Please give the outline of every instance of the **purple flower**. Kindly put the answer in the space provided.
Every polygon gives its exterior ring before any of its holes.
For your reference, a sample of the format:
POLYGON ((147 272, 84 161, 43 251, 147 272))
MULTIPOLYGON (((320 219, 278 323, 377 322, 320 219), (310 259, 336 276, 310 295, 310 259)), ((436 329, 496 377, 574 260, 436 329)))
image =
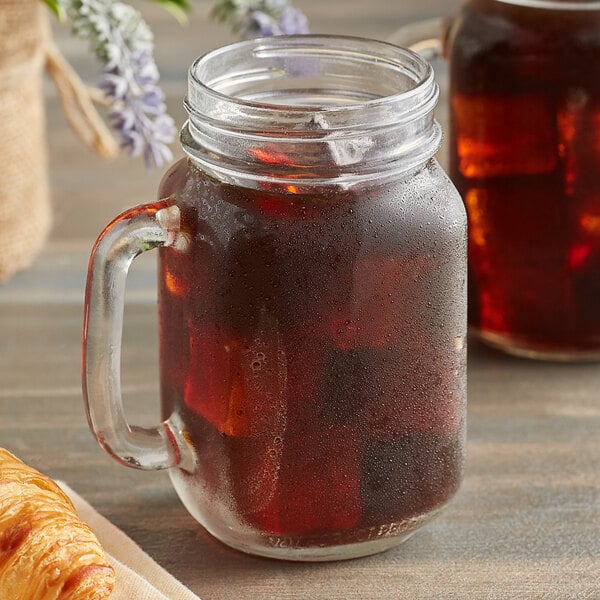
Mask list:
POLYGON ((250 9, 248 13, 246 25, 243 33, 245 37, 249 38, 262 36, 267 37, 280 35, 305 34, 309 32, 308 18, 299 10, 289 5, 283 7, 277 16, 277 18, 263 10, 257 9, 250 9))
POLYGON ((287 35, 298 34, 305 34, 309 33, 309 23, 307 17, 299 10, 291 6, 287 6, 282 12, 280 20, 280 28, 282 33, 287 35))
POLYGON ((170 115, 164 113, 156 117, 156 118, 153 122, 153 128, 154 138, 157 142, 168 143, 172 141, 174 133, 176 133, 174 122, 170 115))
POLYGON ((99 89, 101 89, 107 99, 114 101, 123 99, 127 92, 127 81, 122 77, 113 73, 105 72, 102 75, 98 84, 99 89))
POLYGON ((246 24, 242 35, 247 38, 259 37, 266 36, 264 37, 281 35, 282 31, 280 25, 272 16, 261 10, 256 10, 254 9, 249 11, 246 24))
POLYGON ((128 152, 130 156, 140 156, 145 144, 142 135, 132 129, 124 129, 119 132, 120 143, 120 147, 128 152))
MULTIPOLYGON (((173 120, 167 113, 164 94, 159 87, 159 73, 153 57, 153 35, 138 11, 126 3, 118 0, 60 0, 62 7, 72 23, 74 34, 88 42, 103 66, 100 86, 111 105, 108 117, 119 138, 120 146, 135 156, 142 154, 148 168, 157 167, 173 158, 167 145, 175 139, 176 130, 173 120)), ((292 6, 290 0, 215 0, 213 16, 226 23, 235 31, 247 37, 308 33, 308 20, 302 12, 292 6)))
POLYGON ((217 0, 212 14, 218 19, 230 25, 232 29, 246 38, 265 37, 286 34, 304 34, 309 33, 308 20, 302 12, 292 6, 290 0, 217 0))
POLYGON ((161 88, 155 87, 148 87, 142 91, 141 102, 147 114, 161 115, 165 111, 164 94, 161 88))
POLYGON ((172 159, 172 154, 167 145, 175 139, 176 130, 173 120, 166 112, 165 97, 159 86, 159 72, 154 61, 152 34, 138 12, 127 4, 113 0, 65 0, 65 9, 72 21, 74 31, 78 36, 88 40, 103 65, 100 87, 111 104, 108 118, 119 139, 120 146, 133 156, 143 155, 148 168, 158 167, 172 159))
POLYGON ((132 49, 130 60, 133 69, 135 73, 135 78, 139 85, 157 85, 159 80, 159 72, 153 57, 152 49, 145 46, 140 46, 132 49))
POLYGON ((108 116, 119 137, 120 146, 132 156, 143 155, 146 166, 150 169, 158 167, 172 159, 172 154, 167 145, 173 141, 176 131, 172 118, 167 115, 163 92, 158 86, 159 74, 153 59, 152 52, 146 47, 132 49, 128 56, 129 61, 122 61, 118 68, 114 68, 103 76, 104 88, 114 105, 108 116))

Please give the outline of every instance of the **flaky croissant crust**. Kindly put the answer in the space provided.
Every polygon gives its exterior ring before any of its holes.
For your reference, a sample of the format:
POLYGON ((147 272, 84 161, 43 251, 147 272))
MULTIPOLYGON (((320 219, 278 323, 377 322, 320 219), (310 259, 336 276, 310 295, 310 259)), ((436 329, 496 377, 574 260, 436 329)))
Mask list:
POLYGON ((55 482, 19 460, 8 451, 0 448, 0 598, 7 600, 102 600, 109 597, 114 587, 115 576, 114 571, 96 537, 87 525, 78 517, 71 501, 55 482))

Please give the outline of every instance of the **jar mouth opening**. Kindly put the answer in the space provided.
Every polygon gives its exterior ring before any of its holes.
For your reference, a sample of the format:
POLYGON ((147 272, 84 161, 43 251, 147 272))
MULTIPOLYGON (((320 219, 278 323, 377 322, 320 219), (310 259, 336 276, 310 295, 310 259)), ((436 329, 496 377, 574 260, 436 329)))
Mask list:
POLYGON ((196 100, 199 95, 217 105, 224 103, 237 107, 244 113, 262 111, 283 111, 291 113, 349 113, 380 109, 388 105, 412 105, 411 99, 421 97, 424 89, 431 88, 434 78, 432 66, 412 51, 386 42, 348 36, 310 35, 279 36, 240 41, 211 51, 197 58, 189 69, 189 87, 186 108, 192 112, 196 111, 196 100), (356 73, 357 67, 377 74, 381 79, 379 92, 373 92, 373 86, 364 86, 371 89, 370 93, 348 87, 350 67, 356 73), (330 89, 310 89, 311 81, 328 78, 334 80, 330 89), (283 87, 291 80, 295 80, 301 88, 283 87), (238 61, 237 69, 232 69, 232 64, 237 57, 238 61))

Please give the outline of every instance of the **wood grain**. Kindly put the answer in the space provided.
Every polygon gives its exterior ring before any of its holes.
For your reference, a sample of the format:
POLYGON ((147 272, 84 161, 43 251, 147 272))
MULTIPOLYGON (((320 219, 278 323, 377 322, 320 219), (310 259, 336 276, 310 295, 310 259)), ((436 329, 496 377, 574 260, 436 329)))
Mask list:
MULTIPOLYGON (((124 158, 106 164, 79 145, 67 128, 50 85, 47 89, 48 125, 55 221, 51 242, 34 266, 0 288, 0 443, 46 474, 61 478, 134 539, 157 560, 205 600, 241 598, 330 600, 335 599, 600 599, 600 364, 560 365, 530 362, 501 355, 471 340, 469 362, 469 455, 466 479, 456 499, 438 519, 399 548, 375 557, 334 564, 308 565, 275 562, 242 555, 212 540, 182 507, 165 473, 143 473, 117 466, 97 447, 86 425, 80 392, 79 363, 83 291, 88 253, 96 235, 112 217, 128 206, 153 199, 161 173, 147 173, 139 162, 124 158)), ((129 288, 123 354, 124 388, 130 421, 148 425, 158 413, 154 258, 149 258, 135 264, 129 288)), ((448 0, 368 0, 297 0, 310 17, 315 31, 385 38, 400 24, 450 11, 458 3, 448 0)), ((208 3, 197 2, 195 16, 183 29, 159 10, 138 1, 156 32, 157 54, 171 110, 180 124, 187 66, 195 56, 230 39, 223 28, 207 21, 208 3)), ((86 80, 94 81, 95 65, 64 28, 55 27, 58 44, 86 80)))

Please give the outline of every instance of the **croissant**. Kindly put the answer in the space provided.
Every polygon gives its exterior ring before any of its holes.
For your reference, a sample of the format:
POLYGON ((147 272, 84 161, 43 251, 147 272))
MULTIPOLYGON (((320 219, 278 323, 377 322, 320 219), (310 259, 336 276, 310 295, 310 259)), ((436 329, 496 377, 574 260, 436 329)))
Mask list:
POLYGON ((93 532, 77 515, 70 500, 55 482, 22 462, 6 450, 0 448, 0 597, 4 600, 102 600, 109 597, 114 587, 115 574, 93 532))

